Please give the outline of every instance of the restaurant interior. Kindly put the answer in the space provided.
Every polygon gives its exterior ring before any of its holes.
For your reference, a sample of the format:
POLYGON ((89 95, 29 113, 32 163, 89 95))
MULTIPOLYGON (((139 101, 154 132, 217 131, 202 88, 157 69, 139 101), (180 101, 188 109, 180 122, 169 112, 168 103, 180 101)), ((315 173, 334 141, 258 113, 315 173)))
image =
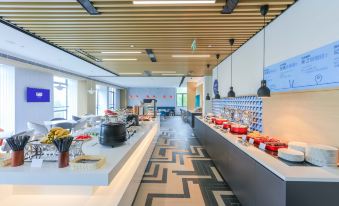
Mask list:
POLYGON ((91 0, 0 0, 0 205, 7 206, 60 206, 194 206, 339 206, 339 137, 336 128, 339 121, 339 1, 331 0, 91 0))

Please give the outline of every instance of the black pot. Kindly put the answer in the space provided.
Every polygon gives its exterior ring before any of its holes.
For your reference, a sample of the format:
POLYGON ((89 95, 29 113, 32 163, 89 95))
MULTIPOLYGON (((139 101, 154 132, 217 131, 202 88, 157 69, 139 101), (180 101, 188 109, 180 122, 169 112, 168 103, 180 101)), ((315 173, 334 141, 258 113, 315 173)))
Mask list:
POLYGON ((103 145, 108 146, 112 146, 112 147, 120 144, 126 141, 127 139, 126 126, 125 124, 120 122, 115 122, 117 123, 110 123, 102 124, 101 127, 99 141, 100 144, 103 145))
POLYGON ((126 119, 127 122, 134 120, 134 122, 133 126, 139 126, 139 116, 134 114, 131 114, 127 116, 126 119))

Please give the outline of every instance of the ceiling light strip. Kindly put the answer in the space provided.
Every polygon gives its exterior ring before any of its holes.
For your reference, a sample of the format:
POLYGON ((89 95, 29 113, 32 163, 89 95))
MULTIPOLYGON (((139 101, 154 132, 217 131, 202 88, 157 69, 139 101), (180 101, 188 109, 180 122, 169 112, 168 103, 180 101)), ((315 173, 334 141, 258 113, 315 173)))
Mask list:
POLYGON ((176 74, 171 73, 167 74, 160 74, 163 76, 183 76, 186 74, 176 74))
POLYGON ((151 0, 147 1, 143 0, 144 1, 133 1, 133 4, 139 5, 152 4, 214 4, 215 2, 215 0, 183 0, 170 1, 166 0, 162 1, 151 0))
POLYGON ((114 59, 108 58, 110 59, 103 59, 103 61, 136 61, 139 59, 135 58, 122 59, 118 58, 120 59, 116 58, 112 58, 114 59))
POLYGON ((211 56, 209 55, 172 55, 173 58, 208 58, 211 56))
POLYGON ((103 51, 100 53, 105 54, 140 54, 143 52, 139 51, 103 51))
POLYGON ((152 71, 153 74, 174 74, 177 72, 175 71, 152 71))

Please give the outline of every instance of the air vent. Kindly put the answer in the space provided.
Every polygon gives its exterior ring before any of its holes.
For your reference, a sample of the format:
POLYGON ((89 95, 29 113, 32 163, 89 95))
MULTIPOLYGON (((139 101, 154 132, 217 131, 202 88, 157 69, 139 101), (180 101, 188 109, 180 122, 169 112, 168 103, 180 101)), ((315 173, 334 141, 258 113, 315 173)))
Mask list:
POLYGON ((77 52, 88 58, 97 62, 103 62, 101 60, 92 55, 87 52, 82 50, 83 49, 76 49, 77 52))
POLYGON ((239 0, 226 0, 226 3, 221 13, 224 14, 231 14, 237 6, 239 2, 239 0))
POLYGON ((148 55, 148 56, 152 62, 157 62, 156 56, 155 55, 152 49, 146 49, 146 51, 148 55))
POLYGON ((86 11, 91 15, 97 15, 101 13, 99 12, 98 11, 93 5, 90 1, 91 0, 77 0, 86 11))

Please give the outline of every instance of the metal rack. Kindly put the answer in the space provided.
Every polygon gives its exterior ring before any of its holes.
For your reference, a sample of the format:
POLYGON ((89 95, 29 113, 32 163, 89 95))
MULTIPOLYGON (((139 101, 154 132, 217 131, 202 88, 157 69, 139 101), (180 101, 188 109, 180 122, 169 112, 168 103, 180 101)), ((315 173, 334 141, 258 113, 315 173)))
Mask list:
POLYGON ((214 114, 218 115, 223 113, 225 107, 234 109, 238 109, 242 110, 249 111, 253 114, 253 120, 251 125, 250 126, 250 130, 262 132, 263 131, 262 118, 263 118, 262 111, 262 99, 255 96, 243 96, 239 97, 233 98, 213 99, 212 104, 212 110, 214 114))

